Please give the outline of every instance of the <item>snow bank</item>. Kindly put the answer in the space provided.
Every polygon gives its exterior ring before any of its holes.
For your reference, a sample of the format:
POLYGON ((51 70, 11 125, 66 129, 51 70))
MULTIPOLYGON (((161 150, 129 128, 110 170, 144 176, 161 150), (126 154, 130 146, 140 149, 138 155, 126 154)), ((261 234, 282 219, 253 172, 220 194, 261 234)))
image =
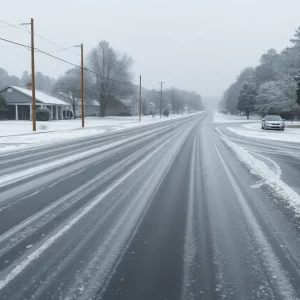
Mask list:
MULTIPOLYGON (((138 120, 138 117, 107 117, 103 118, 95 117, 85 117, 85 128, 99 127, 108 126, 117 126, 117 127, 130 124, 134 127, 146 123, 152 123, 170 120, 182 117, 181 115, 171 115, 168 117, 162 117, 161 119, 157 115, 154 119, 150 116, 143 116, 141 124, 138 120)), ((62 131, 70 130, 81 129, 81 117, 73 120, 53 120, 45 122, 41 121, 37 121, 37 132, 62 131)), ((23 120, 24 121, 0 121, 0 136, 4 136, 24 134, 37 134, 32 132, 32 122, 23 120)), ((183 115, 186 116, 191 116, 189 115, 183 115)))
POLYGON ((284 132, 278 131, 274 131, 270 130, 266 131, 261 129, 261 123, 254 123, 250 124, 244 124, 240 126, 234 127, 227 127, 227 129, 234 133, 239 135, 241 136, 260 139, 265 139, 278 141, 282 141, 296 143, 300 143, 300 128, 286 128, 284 132))
POLYGON ((227 138, 218 130, 219 134, 222 135, 224 141, 228 146, 232 150, 235 152, 239 160, 248 168, 251 173, 257 176, 263 181, 259 182, 265 184, 274 192, 274 194, 283 199, 286 203, 295 213, 300 218, 300 195, 293 190, 292 188, 282 181, 278 175, 278 173, 268 167, 266 163, 258 159, 253 156, 247 151, 242 147, 234 143, 227 138))
POLYGON ((238 116, 227 114, 223 114, 218 112, 214 112, 213 117, 214 124, 215 123, 230 123, 249 122, 256 122, 261 119, 260 118, 259 116, 250 116, 250 119, 248 120, 247 121, 246 116, 238 116))
POLYGON ((138 117, 108 117, 104 118, 94 117, 89 117, 85 118, 85 128, 81 128, 81 119, 69 120, 60 120, 44 122, 37 122, 37 132, 32 132, 32 121, 0 121, 0 153, 21 149, 30 145, 39 145, 43 143, 55 142, 74 139, 89 136, 94 136, 108 132, 137 127, 167 121, 184 117, 192 116, 195 114, 187 114, 185 115, 171 115, 168 117, 161 117, 157 116, 153 119, 152 116, 143 116, 141 122, 138 121, 138 117))

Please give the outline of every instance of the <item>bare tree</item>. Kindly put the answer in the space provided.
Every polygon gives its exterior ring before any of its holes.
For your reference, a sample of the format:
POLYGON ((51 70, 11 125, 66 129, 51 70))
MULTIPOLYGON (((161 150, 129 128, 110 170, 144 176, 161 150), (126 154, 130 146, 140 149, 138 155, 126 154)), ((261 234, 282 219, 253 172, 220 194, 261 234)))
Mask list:
POLYGON ((57 95, 58 93, 64 99, 71 104, 74 118, 76 118, 76 109, 78 105, 81 101, 81 95, 80 74, 80 70, 78 69, 70 69, 63 75, 58 78, 54 84, 52 91, 52 93, 57 95))
POLYGON ((125 54, 122 56, 118 55, 116 51, 111 47, 107 41, 102 41, 87 55, 87 68, 92 72, 86 72, 89 74, 88 78, 90 82, 90 93, 93 95, 100 106, 100 117, 104 117, 109 100, 112 97, 126 97, 134 93, 134 88, 131 86, 132 76, 130 69, 132 65, 132 59, 125 54))

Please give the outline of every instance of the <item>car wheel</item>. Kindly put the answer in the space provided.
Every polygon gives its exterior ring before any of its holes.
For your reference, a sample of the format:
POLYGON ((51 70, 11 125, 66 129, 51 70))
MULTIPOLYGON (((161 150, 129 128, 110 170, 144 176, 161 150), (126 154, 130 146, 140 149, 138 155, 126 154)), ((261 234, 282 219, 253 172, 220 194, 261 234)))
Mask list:
POLYGON ((284 128, 280 130, 282 131, 286 130, 284 129, 284 128))

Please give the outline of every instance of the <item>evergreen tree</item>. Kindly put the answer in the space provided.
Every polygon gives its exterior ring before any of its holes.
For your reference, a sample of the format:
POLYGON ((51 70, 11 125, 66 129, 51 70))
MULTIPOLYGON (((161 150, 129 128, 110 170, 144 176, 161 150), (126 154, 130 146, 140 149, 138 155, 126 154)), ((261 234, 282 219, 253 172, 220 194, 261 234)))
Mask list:
POLYGON ((297 102, 299 106, 300 104, 300 79, 297 84, 297 88, 296 93, 297 91, 297 102))
POLYGON ((248 119, 251 112, 255 110, 254 109, 256 102, 256 96, 257 94, 255 85, 251 83, 245 83, 242 87, 239 94, 238 98, 237 109, 241 111, 244 111, 248 119))

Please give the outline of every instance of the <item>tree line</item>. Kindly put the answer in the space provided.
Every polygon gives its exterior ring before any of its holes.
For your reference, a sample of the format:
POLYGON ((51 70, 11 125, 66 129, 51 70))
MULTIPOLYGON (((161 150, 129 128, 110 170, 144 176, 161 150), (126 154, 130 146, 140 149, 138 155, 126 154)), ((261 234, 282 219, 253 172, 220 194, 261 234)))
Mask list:
MULTIPOLYGON (((202 100, 201 95, 195 92, 191 92, 175 88, 163 89, 163 100, 162 107, 168 109, 171 113, 176 114, 180 113, 183 111, 191 112, 192 111, 200 111, 204 109, 202 100)), ((142 94, 143 103, 142 106, 143 114, 150 110, 151 106, 150 107, 149 103, 153 103, 158 111, 160 108, 160 91, 154 89, 150 91, 144 91, 142 94)))
MULTIPOLYGON (((137 86, 133 83, 133 73, 132 71, 133 61, 131 57, 116 50, 106 41, 100 41, 97 45, 88 52, 84 61, 84 87, 85 99, 87 103, 95 99, 99 104, 99 116, 104 117, 106 113, 107 105, 112 98, 121 99, 130 99, 132 105, 137 104, 139 91, 137 86)), ((73 111, 73 115, 76 116, 76 108, 81 102, 81 83, 80 68, 75 67, 68 70, 62 75, 55 79, 46 76, 39 72, 36 73, 36 89, 50 93, 67 101, 71 106, 73 111)), ((182 110, 182 103, 185 109, 194 110, 202 110, 202 104, 201 97, 198 93, 174 89, 166 89, 163 95, 164 100, 163 102, 164 108, 167 106, 173 109, 173 104, 176 104, 176 111, 182 110)), ((0 68, 0 87, 7 85, 25 86, 31 81, 30 74, 24 70, 21 79, 15 76, 11 76, 4 70, 0 68)), ((153 102, 159 109, 159 101, 160 97, 159 92, 155 90, 143 91, 143 108, 147 106, 149 102, 153 102)), ((142 109, 146 113, 147 109, 142 109)))
POLYGON ((242 112, 245 113, 248 119, 251 113, 257 113, 261 115, 272 114, 279 114, 285 118, 300 118, 300 26, 291 40, 292 45, 279 53, 274 49, 270 49, 261 56, 258 67, 246 67, 237 77, 236 81, 230 85, 228 89, 224 92, 223 98, 219 104, 219 111, 235 114, 242 112))
MULTIPOLYGON (((9 74, 5 69, 1 68, 0 69, 0 88, 5 86, 8 85, 20 87, 26 87, 31 80, 31 74, 27 71, 23 71, 21 77, 20 77, 13 75, 9 75, 9 74)), ((36 72, 35 76, 36 84, 36 89, 51 93, 53 85, 55 81, 55 79, 43 74, 40 72, 36 72)))

